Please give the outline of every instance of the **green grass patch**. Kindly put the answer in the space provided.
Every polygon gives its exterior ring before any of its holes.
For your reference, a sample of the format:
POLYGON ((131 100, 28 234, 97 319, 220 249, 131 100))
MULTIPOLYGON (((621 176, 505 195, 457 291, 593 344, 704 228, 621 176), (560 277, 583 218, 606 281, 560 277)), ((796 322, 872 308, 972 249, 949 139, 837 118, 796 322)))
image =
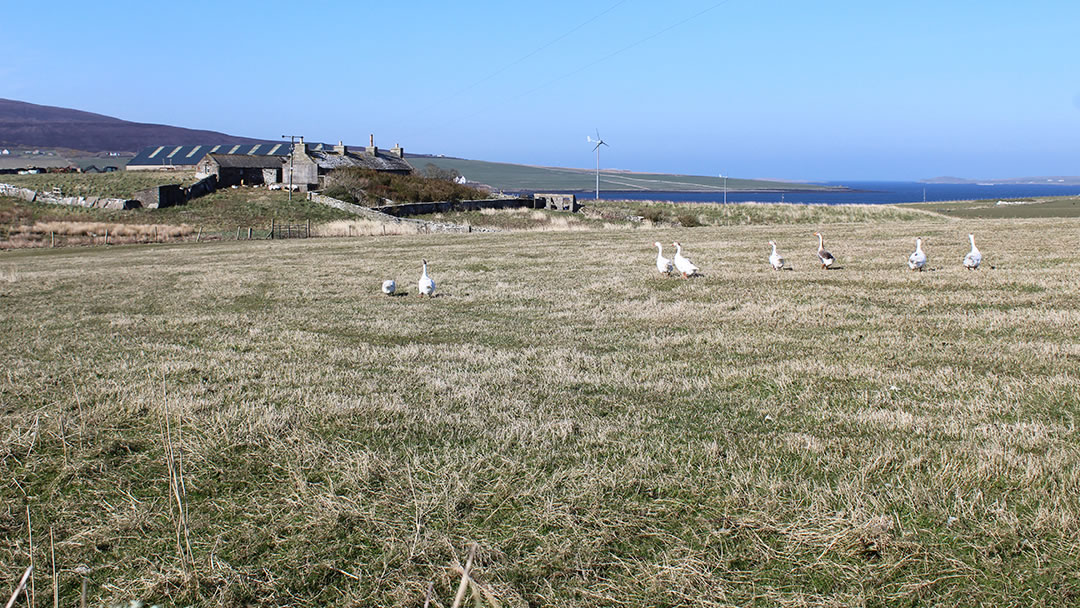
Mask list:
POLYGON ((91 196, 121 198, 131 197, 137 191, 162 185, 177 184, 188 186, 196 181, 193 171, 162 172, 158 171, 126 171, 122 170, 110 173, 94 174, 70 173, 50 173, 30 175, 0 175, 0 182, 39 191, 52 192, 53 188, 60 188, 63 196, 91 196))
POLYGON ((905 204, 898 207, 924 210, 942 214, 950 217, 967 218, 1004 219, 1043 218, 1073 218, 1080 217, 1080 197, 1039 197, 1020 199, 1003 199, 905 204))

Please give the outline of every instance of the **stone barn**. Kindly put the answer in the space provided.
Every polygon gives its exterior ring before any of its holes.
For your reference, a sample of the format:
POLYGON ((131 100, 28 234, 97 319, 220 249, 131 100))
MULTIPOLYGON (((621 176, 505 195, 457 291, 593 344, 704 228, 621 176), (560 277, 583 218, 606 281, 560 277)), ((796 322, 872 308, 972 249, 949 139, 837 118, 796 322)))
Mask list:
POLYGON ((238 185, 250 185, 277 184, 281 182, 283 158, 276 156, 264 156, 240 154, 207 154, 199 163, 197 170, 197 176, 207 177, 211 175, 217 176, 217 187, 222 188, 238 185))

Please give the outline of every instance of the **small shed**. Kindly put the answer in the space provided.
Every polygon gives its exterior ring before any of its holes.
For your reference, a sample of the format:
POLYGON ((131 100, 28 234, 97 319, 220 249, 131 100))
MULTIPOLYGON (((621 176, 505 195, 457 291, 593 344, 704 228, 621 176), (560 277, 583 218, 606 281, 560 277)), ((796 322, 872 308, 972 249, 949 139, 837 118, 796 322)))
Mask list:
POLYGON ((535 207, 550 210, 576 212, 581 208, 577 202, 575 194, 536 193, 533 195, 535 207))
POLYGON ((249 185, 276 184, 281 182, 282 172, 282 158, 277 156, 264 156, 240 154, 207 154, 198 164, 196 176, 201 177, 216 176, 218 188, 229 187, 235 185, 249 185))
POLYGON ((157 186, 135 192, 132 198, 138 201, 143 208, 149 208, 153 209, 164 208, 186 203, 186 196, 184 190, 177 184, 157 186))

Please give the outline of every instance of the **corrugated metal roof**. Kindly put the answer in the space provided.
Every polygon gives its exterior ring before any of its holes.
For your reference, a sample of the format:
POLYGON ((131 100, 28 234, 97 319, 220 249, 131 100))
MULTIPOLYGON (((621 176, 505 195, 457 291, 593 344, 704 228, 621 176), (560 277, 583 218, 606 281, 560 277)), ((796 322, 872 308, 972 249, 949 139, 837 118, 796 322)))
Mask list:
MULTIPOLYGON (((268 156, 287 157, 291 149, 290 143, 267 143, 261 144, 174 146, 152 146, 142 149, 126 166, 189 166, 193 168, 208 154, 237 156, 241 155, 263 157, 268 156)), ((366 154, 362 147, 350 149, 345 158, 335 152, 333 144, 307 143, 307 151, 323 168, 334 168, 344 166, 357 166, 384 171, 409 171, 413 168, 404 160, 391 153, 379 150, 377 156, 366 154)))
POLYGON ((262 144, 170 146, 151 146, 143 149, 126 164, 130 166, 189 166, 193 167, 209 153, 283 157, 288 155, 291 148, 288 143, 267 143, 262 144))

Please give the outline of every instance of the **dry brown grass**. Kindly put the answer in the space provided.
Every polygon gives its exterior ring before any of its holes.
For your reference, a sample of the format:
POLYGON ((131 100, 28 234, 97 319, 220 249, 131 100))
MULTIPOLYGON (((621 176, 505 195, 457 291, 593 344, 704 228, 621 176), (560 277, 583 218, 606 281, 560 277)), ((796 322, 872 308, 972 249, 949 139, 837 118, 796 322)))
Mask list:
POLYGON ((445 603, 459 586, 462 547, 476 541, 475 578, 502 606, 689 605, 1074 605, 1080 591, 1074 559, 1080 549, 1079 346, 1080 258, 1072 254, 1077 221, 911 221, 619 231, 438 235, 132 248, 5 253, 20 279, 1 288, 0 529, 12 542, 0 545, 0 575, 13 582, 26 566, 25 503, 39 525, 55 527, 64 601, 74 598, 73 565, 90 564, 96 605, 141 598, 182 605, 421 605, 430 583, 445 603), (177 553, 167 461, 158 435, 164 375, 169 409, 183 423, 174 446, 184 465, 193 565, 187 573, 177 553), (656 242, 681 241, 706 276, 691 280, 662 278, 653 267, 656 242), (841 270, 815 269, 813 230, 822 230, 841 270), (915 236, 923 236, 929 271, 909 272, 904 264, 915 236), (984 268, 970 273, 960 266, 972 231, 985 255, 984 268), (439 286, 438 298, 415 297, 422 256, 439 286), (772 239, 796 270, 774 273, 766 263, 772 239), (378 282, 392 276, 407 296, 385 297, 378 282))
POLYGON ((389 221, 385 222, 363 219, 354 219, 352 220, 338 220, 312 226, 312 235, 319 237, 343 237, 389 235, 416 234, 421 232, 419 224, 411 222, 397 222, 389 221))
POLYGON ((188 239, 198 235, 198 228, 186 225, 160 224, 143 224, 59 220, 55 221, 37 221, 30 225, 14 226, 8 229, 6 239, 0 241, 0 249, 39 248, 57 246, 81 246, 97 244, 103 244, 108 234, 109 244, 156 243, 188 239))

